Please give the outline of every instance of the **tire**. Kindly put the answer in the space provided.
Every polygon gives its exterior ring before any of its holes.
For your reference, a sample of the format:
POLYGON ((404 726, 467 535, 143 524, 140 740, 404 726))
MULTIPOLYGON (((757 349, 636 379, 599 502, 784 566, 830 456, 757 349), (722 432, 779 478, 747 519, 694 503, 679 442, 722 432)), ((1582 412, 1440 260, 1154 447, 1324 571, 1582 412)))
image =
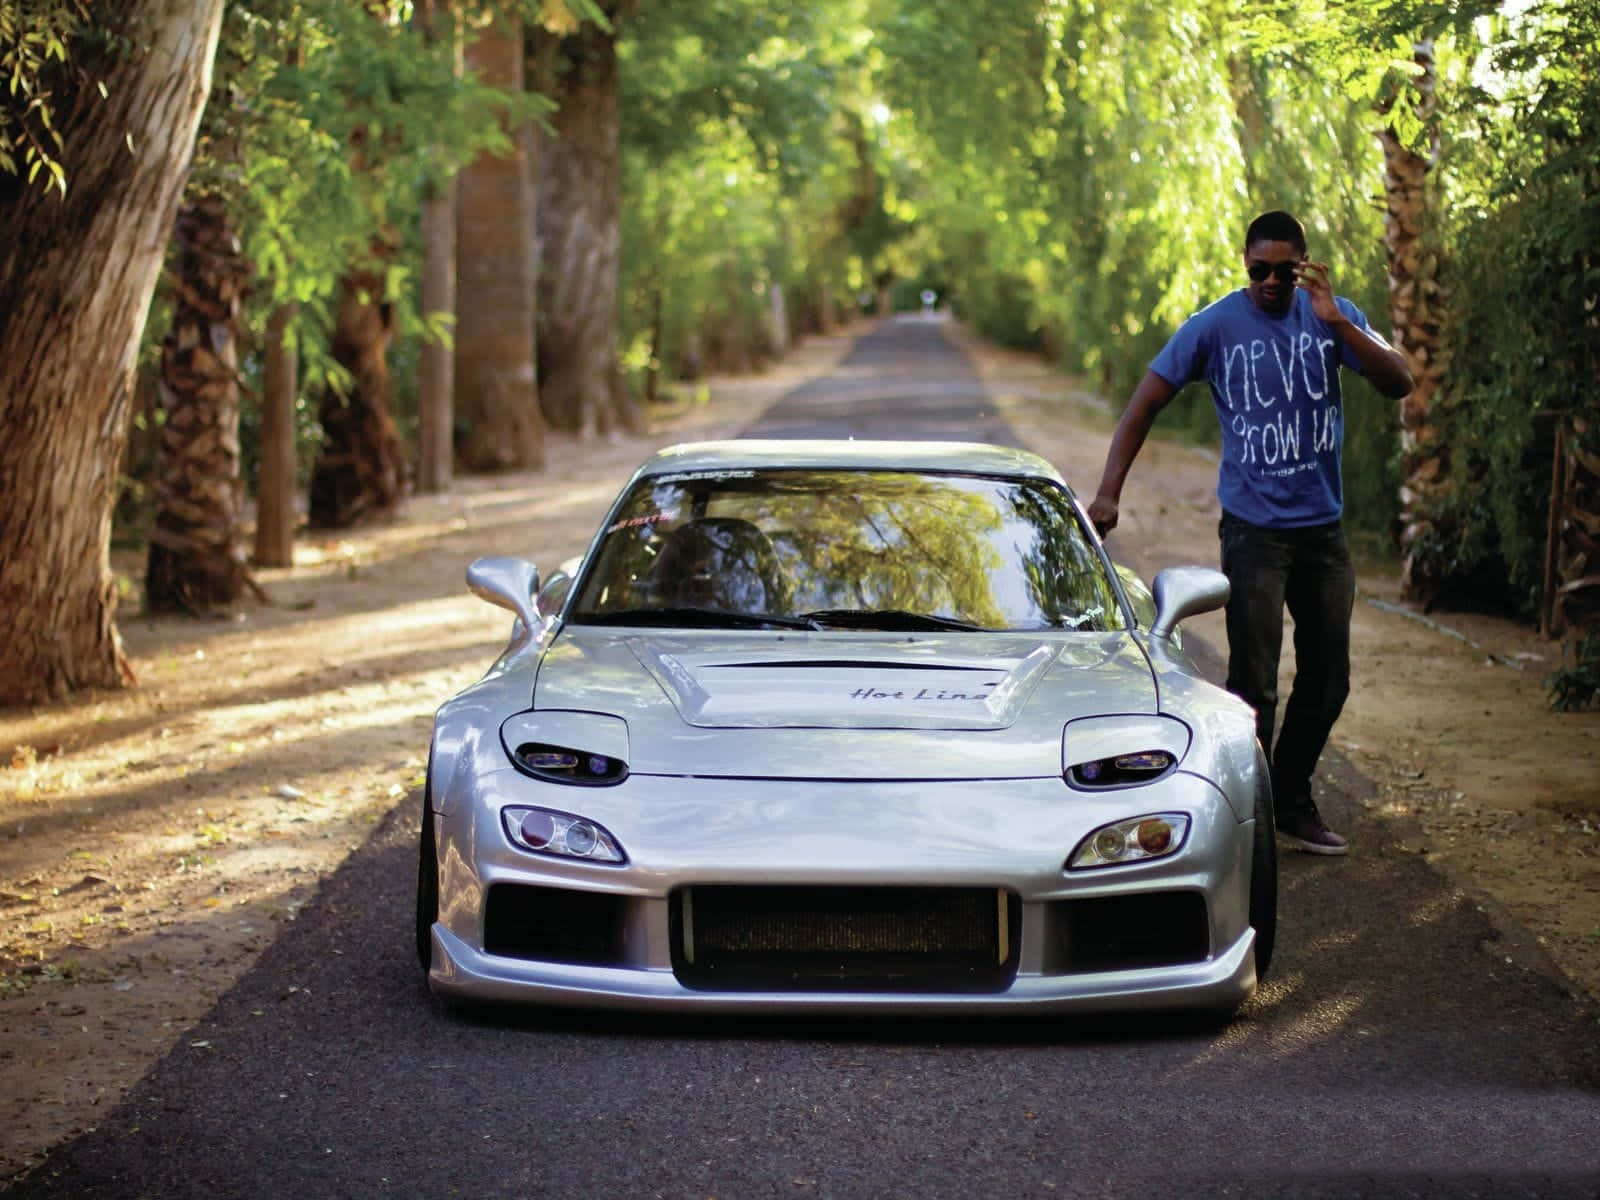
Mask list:
POLYGON ((424 790, 418 858, 418 875, 416 897, 416 947, 419 963, 425 974, 431 969, 432 951, 432 928, 438 917, 439 885, 436 841, 431 808, 431 776, 424 790))
POLYGON ((1255 802, 1249 902, 1250 922, 1256 933, 1255 953, 1257 983, 1266 978, 1273 956, 1277 924, 1278 862, 1273 805, 1270 786, 1264 779, 1258 784, 1255 802))

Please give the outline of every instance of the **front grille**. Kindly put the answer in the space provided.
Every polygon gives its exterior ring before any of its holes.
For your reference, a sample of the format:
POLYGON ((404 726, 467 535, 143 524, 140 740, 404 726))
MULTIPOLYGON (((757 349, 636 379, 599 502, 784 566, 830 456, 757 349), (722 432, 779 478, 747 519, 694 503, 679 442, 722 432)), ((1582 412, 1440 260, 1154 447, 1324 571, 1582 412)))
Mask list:
POLYGON ((617 964, 622 957, 623 897, 559 888, 497 883, 489 888, 485 904, 484 927, 484 949, 488 954, 527 959, 590 965, 617 964))
POLYGON ((991 888, 744 886, 718 885, 679 889, 671 899, 674 973, 685 986, 705 990, 741 990, 983 992, 1004 990, 1015 976, 1021 908, 1010 894, 991 888))
POLYGON ((1209 920, 1204 895, 1191 891, 1165 891, 1061 901, 1056 906, 1054 924, 1060 935, 1061 969, 1071 973, 1172 966, 1204 961, 1210 952, 1209 920))

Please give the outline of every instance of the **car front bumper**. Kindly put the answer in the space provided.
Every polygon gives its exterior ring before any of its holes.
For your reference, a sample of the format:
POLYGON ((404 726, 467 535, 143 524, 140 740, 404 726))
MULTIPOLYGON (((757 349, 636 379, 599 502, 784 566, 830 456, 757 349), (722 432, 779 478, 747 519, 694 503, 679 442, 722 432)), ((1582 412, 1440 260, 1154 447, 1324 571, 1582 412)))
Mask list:
POLYGON ((440 866, 440 912, 432 931, 431 987, 446 999, 616 1009, 696 1012, 1031 1013, 1233 1008, 1255 989, 1255 936, 1247 920, 1252 822, 1240 822, 1219 790, 1201 778, 1180 773, 1148 787, 1098 794, 1074 793, 1058 780, 874 783, 631 778, 620 788, 578 790, 543 786, 510 772, 476 779, 434 819, 440 866), (952 990, 833 981, 826 986, 705 987, 684 976, 680 898, 702 887, 993 889, 1008 899, 1015 932, 1004 979, 991 988, 952 990), (1179 895, 1204 899, 1200 947, 1181 961, 1084 966, 1075 960, 1070 909, 1080 902, 1130 902, 1179 895), (604 897, 617 929, 603 961, 562 961, 561 953, 487 951, 485 935, 489 893, 497 887, 604 897), (629 856, 618 867, 525 853, 510 843, 498 819, 501 807, 534 804, 579 814, 609 829, 629 856), (1164 858, 1086 871, 1067 871, 1064 864, 1077 843, 1108 822, 1155 812, 1186 814, 1191 828, 1180 850, 1164 858))

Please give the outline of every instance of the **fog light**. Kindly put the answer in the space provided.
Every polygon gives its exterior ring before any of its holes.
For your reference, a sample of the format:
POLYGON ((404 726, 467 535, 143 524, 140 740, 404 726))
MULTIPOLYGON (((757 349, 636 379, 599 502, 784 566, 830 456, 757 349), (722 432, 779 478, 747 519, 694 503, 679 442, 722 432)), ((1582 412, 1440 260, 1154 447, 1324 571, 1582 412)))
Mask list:
POLYGON ((543 855, 580 859, 605 864, 621 864, 627 860, 615 838, 597 823, 572 815, 544 809, 521 806, 511 806, 502 810, 502 823, 509 840, 519 849, 543 855))
POLYGON ((568 826, 565 835, 565 846, 569 854, 581 857, 587 857, 592 853, 598 843, 598 835, 594 826, 585 821, 579 820, 568 826))
POLYGON ((1131 818, 1101 827, 1083 839, 1065 862, 1066 869, 1073 870, 1130 864, 1175 854, 1185 842, 1191 819, 1187 814, 1161 813, 1131 818))
POLYGON ((1096 834, 1093 840, 1093 849, 1100 858, 1110 861, 1120 860, 1127 853, 1128 847, 1126 833, 1116 827, 1103 830, 1096 834))
POLYGON ((554 817, 549 813, 542 810, 531 810, 523 817, 519 825, 518 831, 524 844, 533 849, 545 849, 554 837, 556 830, 554 817))
POLYGON ((1150 856, 1159 855, 1166 851, 1171 844, 1173 835, 1172 825, 1163 818, 1156 817, 1141 821, 1136 829, 1136 839, 1139 849, 1150 856))

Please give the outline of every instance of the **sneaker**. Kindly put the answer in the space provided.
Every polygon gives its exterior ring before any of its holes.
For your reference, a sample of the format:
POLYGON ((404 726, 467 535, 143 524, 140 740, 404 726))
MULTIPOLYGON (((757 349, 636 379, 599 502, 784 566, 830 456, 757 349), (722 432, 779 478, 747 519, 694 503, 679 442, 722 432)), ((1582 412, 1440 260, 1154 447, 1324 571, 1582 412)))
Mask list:
POLYGON ((1323 822, 1314 805, 1302 808, 1298 807, 1279 813, 1277 831, 1281 838, 1294 848, 1305 852, 1324 855, 1343 855, 1348 853, 1348 840, 1327 827, 1323 822))

